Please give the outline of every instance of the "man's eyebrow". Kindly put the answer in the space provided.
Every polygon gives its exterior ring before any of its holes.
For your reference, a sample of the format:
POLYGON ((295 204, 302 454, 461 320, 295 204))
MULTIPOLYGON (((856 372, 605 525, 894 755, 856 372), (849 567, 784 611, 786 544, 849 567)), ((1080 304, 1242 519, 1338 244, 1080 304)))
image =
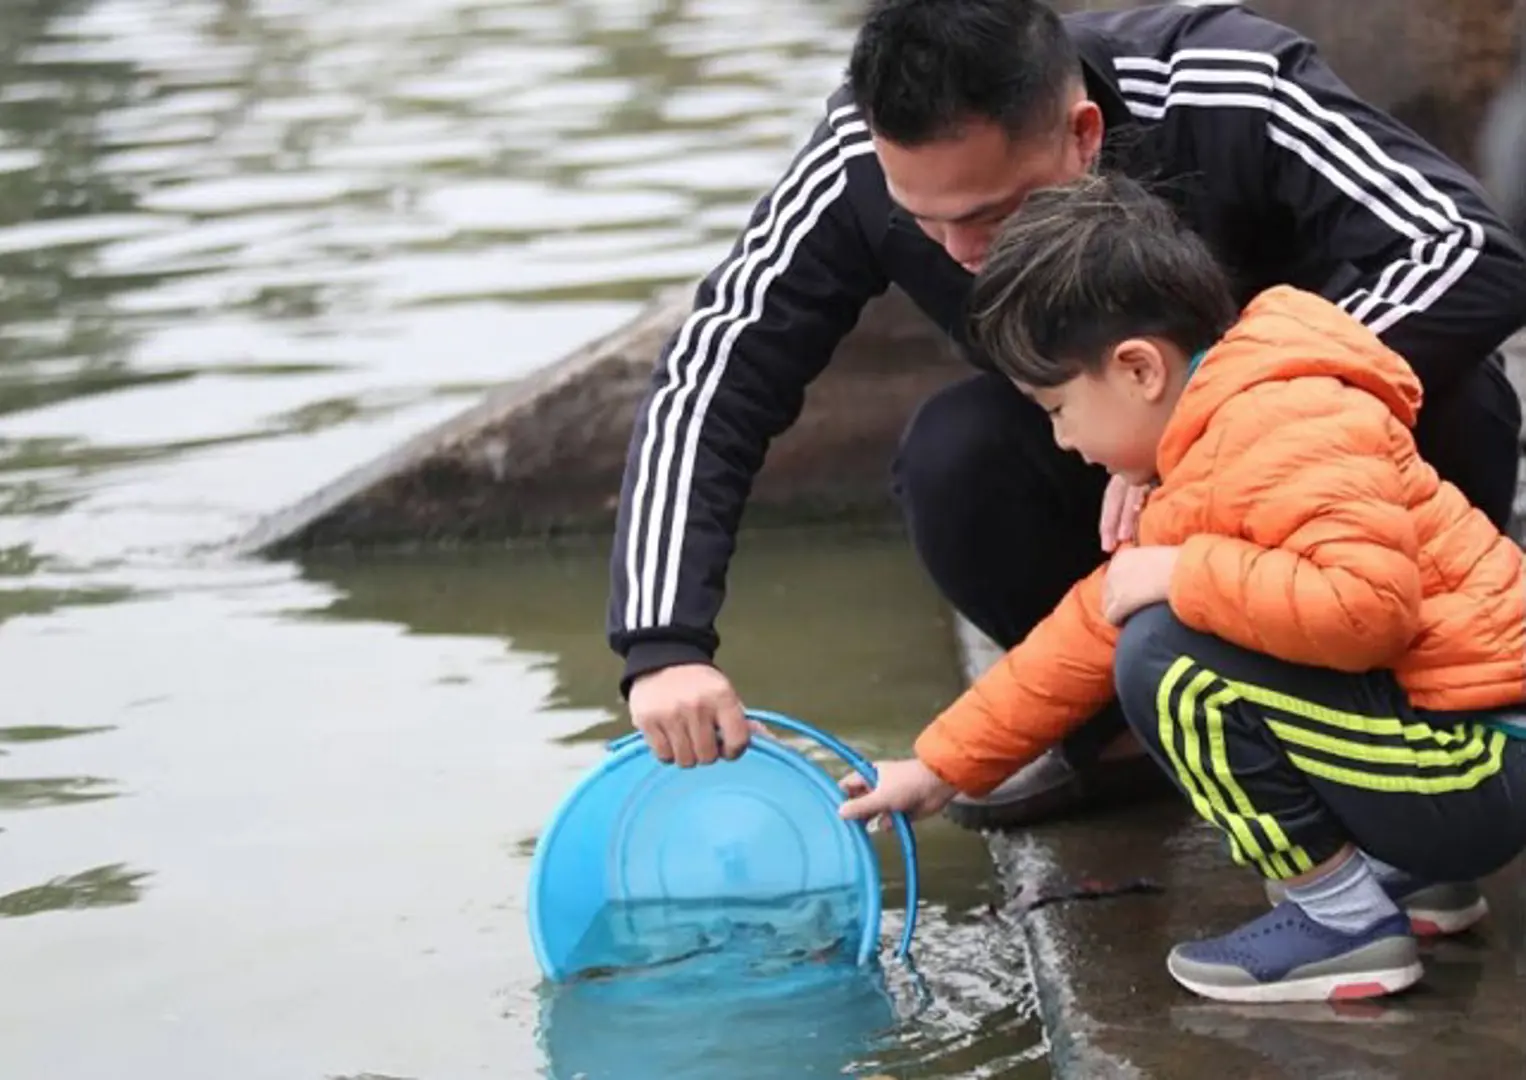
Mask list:
POLYGON ((980 205, 954 218, 946 219, 945 223, 952 224, 962 224, 983 218, 1002 209, 1006 200, 994 200, 980 205))
POLYGON ((1003 199, 992 200, 977 206, 957 216, 941 218, 917 214, 898 200, 892 194, 892 198, 901 209, 917 220, 945 224, 963 224, 980 219, 1001 210, 1007 200, 1003 199))

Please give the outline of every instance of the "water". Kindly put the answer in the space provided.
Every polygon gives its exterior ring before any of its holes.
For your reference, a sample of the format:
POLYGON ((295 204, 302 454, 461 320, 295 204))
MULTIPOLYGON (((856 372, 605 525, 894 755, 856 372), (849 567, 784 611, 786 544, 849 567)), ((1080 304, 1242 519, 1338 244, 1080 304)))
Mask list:
POLYGON ((718 1076, 744 1076, 761 1080, 868 1073, 881 1067, 882 1048, 892 1044, 905 1016, 915 1015, 919 1002, 907 978, 893 984, 880 969, 861 967, 833 952, 782 957, 769 934, 734 935, 725 949, 695 954, 674 964, 569 984, 543 994, 539 1030, 556 1080, 698 1080, 718 1076))
POLYGON ((675 975, 731 990, 738 983, 761 982, 766 990, 769 975, 800 964, 824 964, 840 960, 855 961, 856 945, 863 926, 864 891, 854 885, 763 899, 615 900, 602 906, 569 956, 570 982, 649 977, 670 978, 675 975))
MULTIPOLYGON (((557 1074, 563 1048, 639 1053, 575 997, 542 994, 523 931, 524 879, 536 830, 559 797, 621 729, 613 660, 601 640, 604 550, 331 562, 232 562, 215 547, 256 519, 471 403, 483 385, 527 373, 627 318, 655 286, 689 278, 716 258, 840 71, 852 5, 843 3, 383 0, 359 8, 315 0, 8 0, 0 6, 0 871, 0 1072, 7 1080, 528 1077, 557 1074)), ((723 655, 748 700, 823 724, 869 753, 904 752, 916 730, 957 688, 945 616, 896 538, 748 538, 738 559, 723 655)), ((1042 1076, 1031 1000, 1009 932, 984 913, 995 897, 980 840, 934 822, 921 833, 926 884, 915 995, 893 967, 882 987, 842 984, 774 1019, 823 1050, 817 1061, 908 1076, 1042 1076)), ((897 930, 900 879, 894 847, 885 844, 888 937, 897 930)))
POLYGON ((926 1005, 926 993, 912 972, 856 964, 851 945, 844 945, 842 916, 857 904, 858 896, 840 896, 722 911, 721 905, 689 905, 681 924, 672 909, 642 910, 638 905, 611 905, 595 925, 584 956, 628 961, 592 969, 542 994, 540 1037, 557 1080, 700 1080, 716 1076, 744 1076, 765 1080, 863 1073, 880 1067, 883 1054, 894 1051, 900 1029, 926 1005))

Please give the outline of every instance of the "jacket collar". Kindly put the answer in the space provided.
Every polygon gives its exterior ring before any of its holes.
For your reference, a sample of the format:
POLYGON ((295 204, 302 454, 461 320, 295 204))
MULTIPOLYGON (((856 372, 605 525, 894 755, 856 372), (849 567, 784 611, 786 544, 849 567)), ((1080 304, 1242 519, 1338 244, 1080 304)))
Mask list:
POLYGON ((1076 43, 1082 54, 1083 77, 1089 98, 1097 103, 1102 112, 1105 125, 1105 139, 1119 129, 1135 125, 1137 121, 1127 107, 1121 91, 1114 79, 1111 70, 1111 59, 1102 53, 1095 42, 1089 40, 1076 43))

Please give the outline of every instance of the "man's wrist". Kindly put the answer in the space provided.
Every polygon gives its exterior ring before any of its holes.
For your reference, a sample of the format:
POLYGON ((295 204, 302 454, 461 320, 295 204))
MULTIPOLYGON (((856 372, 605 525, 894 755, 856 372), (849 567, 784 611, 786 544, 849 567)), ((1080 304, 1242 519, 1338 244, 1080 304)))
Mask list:
POLYGON ((673 640, 648 640, 634 643, 627 650, 625 656, 625 668, 620 684, 621 698, 628 698, 631 686, 641 676, 670 667, 686 664, 712 664, 712 656, 700 647, 689 642, 673 640))

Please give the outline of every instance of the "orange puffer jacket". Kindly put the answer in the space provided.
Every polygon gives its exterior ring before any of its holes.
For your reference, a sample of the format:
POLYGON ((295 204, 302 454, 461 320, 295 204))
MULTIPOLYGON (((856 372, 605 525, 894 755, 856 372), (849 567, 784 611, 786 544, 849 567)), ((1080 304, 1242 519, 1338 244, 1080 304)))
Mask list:
MULTIPOLYGON (((1411 430, 1421 403, 1421 385, 1408 365, 1358 322, 1318 296, 1280 285, 1254 298, 1230 332, 1208 352, 1182 394, 1157 452, 1159 486, 1151 493, 1138 523, 1139 544, 1181 546, 1170 589, 1169 605, 1186 626, 1284 660, 1352 672, 1391 667, 1416 707, 1434 710, 1484 709, 1526 701, 1526 588, 1521 550, 1417 455, 1411 430)), ((1114 696, 1112 662, 1118 632, 1100 613, 1106 565, 1073 587, 1053 612, 924 731, 916 743, 916 756, 947 781, 969 795, 982 795, 1065 736, 1114 696)))

